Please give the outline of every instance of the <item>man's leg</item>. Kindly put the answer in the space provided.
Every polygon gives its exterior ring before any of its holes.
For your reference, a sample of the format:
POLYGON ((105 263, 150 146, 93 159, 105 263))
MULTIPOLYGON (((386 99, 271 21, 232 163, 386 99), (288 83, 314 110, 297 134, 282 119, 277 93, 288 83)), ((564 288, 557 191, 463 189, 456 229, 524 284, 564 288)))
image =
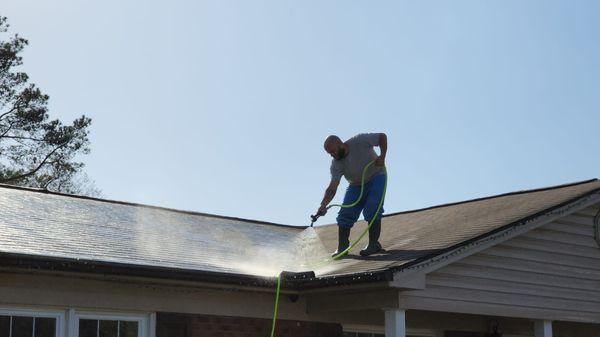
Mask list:
MULTIPOLYGON (((349 240, 350 230, 360 215, 365 199, 363 195, 363 200, 359 201, 354 207, 346 208, 340 208, 336 219, 338 226, 338 249, 331 256, 335 256, 347 249, 349 245, 349 240)), ((360 194, 360 187, 354 186, 349 186, 346 191, 343 202, 344 205, 353 203, 357 199, 360 194)))
POLYGON ((383 193, 385 181, 385 176, 381 174, 372 178, 368 185, 367 193, 363 213, 365 220, 369 223, 374 218, 373 223, 369 229, 369 242, 365 249, 360 251, 361 256, 367 256, 379 252, 382 248, 379 242, 379 238, 381 230, 381 218, 384 210, 382 205, 381 209, 377 212, 381 198, 384 197, 383 193))

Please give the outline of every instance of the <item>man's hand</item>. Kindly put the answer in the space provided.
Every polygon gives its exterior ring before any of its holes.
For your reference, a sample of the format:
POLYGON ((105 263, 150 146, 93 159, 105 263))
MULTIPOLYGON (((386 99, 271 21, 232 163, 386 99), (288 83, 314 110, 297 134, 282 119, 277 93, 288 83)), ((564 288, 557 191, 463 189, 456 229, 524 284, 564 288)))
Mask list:
POLYGON ((378 166, 384 166, 385 164, 385 156, 378 156, 375 160, 375 165, 378 166))
POLYGON ((327 211, 327 207, 325 206, 320 206, 318 210, 317 211, 316 215, 318 216, 322 216, 326 215, 327 211))

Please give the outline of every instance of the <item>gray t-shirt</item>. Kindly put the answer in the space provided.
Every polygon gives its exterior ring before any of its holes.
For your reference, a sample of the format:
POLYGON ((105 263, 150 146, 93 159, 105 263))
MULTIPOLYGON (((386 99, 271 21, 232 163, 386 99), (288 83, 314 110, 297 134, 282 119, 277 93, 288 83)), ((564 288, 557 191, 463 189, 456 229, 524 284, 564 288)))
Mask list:
MULTIPOLYGON (((377 158, 377 155, 373 148, 375 146, 379 146, 379 133, 370 133, 366 134, 360 134, 353 137, 345 142, 348 146, 348 153, 343 159, 339 160, 333 159, 330 168, 332 181, 339 181, 343 175, 351 186, 361 185, 361 180, 362 172, 365 165, 377 158)), ((378 173, 382 172, 383 168, 373 164, 368 170, 365 176, 365 183, 378 173)))

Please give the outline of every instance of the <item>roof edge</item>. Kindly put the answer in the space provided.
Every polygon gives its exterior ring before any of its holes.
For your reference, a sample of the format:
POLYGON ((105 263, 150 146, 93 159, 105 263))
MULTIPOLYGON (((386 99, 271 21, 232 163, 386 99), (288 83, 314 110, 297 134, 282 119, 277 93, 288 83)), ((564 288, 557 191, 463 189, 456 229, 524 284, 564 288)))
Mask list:
POLYGON ((557 185, 547 187, 516 191, 510 192, 489 196, 448 203, 420 208, 416 209, 397 212, 393 213, 385 214, 384 217, 418 212, 433 209, 452 206, 468 203, 492 199, 501 197, 531 193, 539 192, 574 186, 585 184, 600 180, 597 178, 590 179, 576 182, 557 185))
POLYGON ((276 287, 276 277, 265 277, 233 273, 193 270, 171 267, 161 267, 145 265, 120 263, 59 257, 55 257, 25 254, 0 252, 0 266, 22 269, 96 274, 154 278, 171 280, 216 283, 239 286, 264 287, 276 287))
MULTIPOLYGON (((20 270, 39 271, 51 271, 73 273, 81 273, 130 277, 152 278, 156 279, 217 284, 232 286, 269 289, 277 286, 277 276, 259 276, 233 273, 193 270, 170 267, 160 267, 144 265, 57 257, 53 257, 36 255, 0 252, 0 266, 4 268, 15 268, 20 270)), ((335 276, 315 277, 312 271, 297 273, 293 273, 282 271, 282 289, 289 291, 300 291, 326 287, 350 285, 381 281, 391 281, 393 277, 393 272, 387 268, 377 271, 365 272, 335 276)))

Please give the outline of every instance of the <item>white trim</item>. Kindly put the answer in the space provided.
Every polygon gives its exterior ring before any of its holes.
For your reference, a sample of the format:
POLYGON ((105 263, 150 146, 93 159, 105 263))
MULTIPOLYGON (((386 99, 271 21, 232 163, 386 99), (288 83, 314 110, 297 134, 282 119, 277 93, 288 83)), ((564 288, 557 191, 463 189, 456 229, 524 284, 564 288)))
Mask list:
POLYGON ((148 336, 151 337, 156 337, 156 313, 152 313, 150 314, 149 315, 149 319, 148 326, 149 332, 148 336))
POLYGON ((67 327, 65 336, 78 336, 74 333, 75 329, 75 324, 76 320, 75 315, 75 309, 71 308, 67 310, 66 317, 66 327, 67 327))
MULTIPOLYGON (((65 312, 60 310, 42 309, 37 308, 35 309, 31 308, 17 307, 0 307, 0 315, 7 316, 48 318, 52 318, 56 319, 55 334, 56 337, 65 337, 65 312)), ((32 327, 35 329, 35 319, 32 327)), ((12 318, 11 320, 11 331, 12 329, 12 318)))

